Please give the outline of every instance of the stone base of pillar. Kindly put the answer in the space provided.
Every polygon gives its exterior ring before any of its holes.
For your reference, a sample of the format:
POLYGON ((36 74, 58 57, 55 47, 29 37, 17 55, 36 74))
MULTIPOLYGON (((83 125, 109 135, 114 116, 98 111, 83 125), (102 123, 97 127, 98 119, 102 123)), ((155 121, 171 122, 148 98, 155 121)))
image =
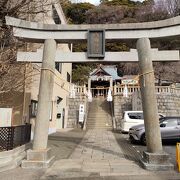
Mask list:
POLYGON ((143 152, 143 157, 140 161, 141 164, 144 169, 155 171, 172 170, 174 169, 174 165, 169 162, 169 156, 168 154, 164 152, 156 153, 143 152))
POLYGON ((28 150, 27 153, 27 160, 23 160, 21 166, 23 168, 47 168, 51 166, 55 159, 55 158, 56 157, 51 155, 51 150, 49 147, 48 149, 42 150, 28 150))

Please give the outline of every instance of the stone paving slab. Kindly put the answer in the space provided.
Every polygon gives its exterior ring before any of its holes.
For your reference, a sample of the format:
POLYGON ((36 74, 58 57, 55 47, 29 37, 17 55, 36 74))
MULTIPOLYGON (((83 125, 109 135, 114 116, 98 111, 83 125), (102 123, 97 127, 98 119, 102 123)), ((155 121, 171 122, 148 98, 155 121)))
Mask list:
POLYGON ((56 161, 52 167, 48 169, 43 178, 53 176, 54 178, 54 175, 63 178, 63 176, 68 177, 77 177, 78 172, 80 177, 84 176, 88 177, 94 174, 95 175, 100 177, 103 176, 112 176, 129 175, 148 174, 148 171, 144 170, 136 163, 130 160, 127 160, 124 155, 121 148, 118 144, 112 132, 105 130, 89 130, 71 155, 69 159, 65 159, 56 161), (108 146, 105 145, 108 144, 108 146))

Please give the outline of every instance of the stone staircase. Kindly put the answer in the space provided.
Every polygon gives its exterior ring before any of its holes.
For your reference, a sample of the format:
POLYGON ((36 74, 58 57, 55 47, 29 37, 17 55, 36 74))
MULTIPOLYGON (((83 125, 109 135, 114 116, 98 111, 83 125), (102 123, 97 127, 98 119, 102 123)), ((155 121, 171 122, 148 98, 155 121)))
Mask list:
POLYGON ((92 102, 90 103, 89 108, 88 116, 87 121, 87 126, 86 124, 87 129, 112 129, 112 120, 110 108, 109 104, 104 97, 97 97, 99 98, 94 98, 92 102))

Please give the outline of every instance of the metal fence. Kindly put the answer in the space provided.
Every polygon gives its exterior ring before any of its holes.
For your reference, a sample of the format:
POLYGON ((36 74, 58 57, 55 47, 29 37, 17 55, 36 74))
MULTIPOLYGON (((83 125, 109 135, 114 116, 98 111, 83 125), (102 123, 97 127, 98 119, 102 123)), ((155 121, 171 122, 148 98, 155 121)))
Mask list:
POLYGON ((5 127, 0 127, 0 151, 5 151, 12 150, 12 149, 25 144, 29 142, 30 142, 31 136, 31 124, 26 124, 24 125, 17 126, 5 127))

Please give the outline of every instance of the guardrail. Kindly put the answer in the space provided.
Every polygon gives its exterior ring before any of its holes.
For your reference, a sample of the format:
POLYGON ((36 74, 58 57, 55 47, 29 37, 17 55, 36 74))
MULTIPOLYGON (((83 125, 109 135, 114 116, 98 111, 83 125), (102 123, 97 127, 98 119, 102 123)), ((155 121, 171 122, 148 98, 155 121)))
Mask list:
POLYGON ((85 93, 86 93, 86 87, 84 86, 75 86, 75 92, 80 94, 85 93))
MULTIPOLYGON (((156 92, 159 93, 171 93, 180 94, 180 88, 173 88, 169 86, 155 86, 156 92)), ((131 94, 135 92, 140 91, 140 86, 129 86, 127 87, 128 91, 128 94, 131 94)), ((115 84, 114 89, 114 95, 119 94, 123 94, 124 90, 124 86, 116 86, 115 84)))
POLYGON ((30 142, 31 134, 31 124, 26 124, 24 125, 17 126, 5 127, 0 127, 0 151, 6 151, 11 150, 17 147, 25 144, 29 142, 30 142))
MULTIPOLYGON (((155 86, 157 94, 158 93, 171 93, 180 94, 180 88, 173 88, 169 86, 155 86)), ((113 89, 114 95, 121 94, 123 94, 124 90, 124 87, 126 86, 121 85, 117 86, 119 85, 114 85, 113 89)), ((129 95, 133 94, 135 92, 140 91, 140 86, 127 86, 128 92, 129 95)), ((75 86, 75 92, 79 94, 82 94, 87 93, 87 90, 85 86, 75 86)))

